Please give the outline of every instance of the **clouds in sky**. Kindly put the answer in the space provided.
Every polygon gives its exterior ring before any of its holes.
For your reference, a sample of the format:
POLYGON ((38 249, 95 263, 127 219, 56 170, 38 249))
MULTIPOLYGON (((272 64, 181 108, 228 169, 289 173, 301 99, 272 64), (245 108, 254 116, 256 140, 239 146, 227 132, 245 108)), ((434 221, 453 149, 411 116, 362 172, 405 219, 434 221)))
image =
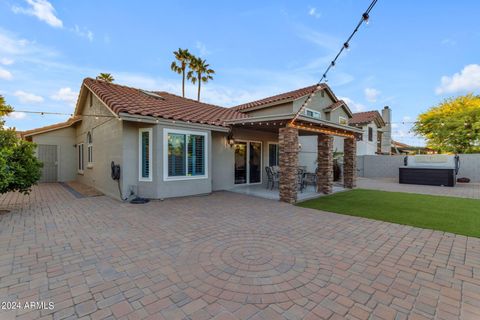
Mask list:
POLYGON ((40 103, 44 101, 44 99, 42 96, 36 95, 32 93, 27 92, 20 90, 16 90, 13 95, 18 98, 20 102, 27 104, 34 103, 40 103))
POLYGON ((7 80, 11 80, 13 77, 12 73, 9 71, 5 69, 0 67, 0 79, 7 80))
POLYGON ((344 101, 351 110, 353 112, 360 112, 365 111, 365 107, 363 104, 355 102, 355 101, 347 97, 339 97, 339 99, 344 101))
POLYGON ((14 13, 20 14, 24 14, 33 16, 53 27, 59 28, 63 28, 63 22, 56 16, 54 8, 51 3, 45 0, 26 0, 29 6, 25 7, 13 6, 12 9, 14 13))
POLYGON ((321 17, 321 13, 319 13, 315 7, 311 7, 308 12, 309 16, 311 16, 318 19, 319 18, 321 17))
POLYGON ((207 48, 205 44, 200 41, 197 41, 196 43, 196 47, 199 51, 200 56, 203 58, 211 53, 207 48))
POLYGON ((73 91, 70 87, 65 87, 60 89, 50 97, 54 100, 65 102, 71 105, 74 105, 77 99, 78 95, 78 93, 73 91))
POLYGON ((91 43, 94 39, 94 35, 93 32, 85 28, 81 28, 77 25, 75 25, 74 28, 71 29, 75 34, 79 36, 88 39, 91 43))
MULTIPOLYGON (((12 11, 17 14, 23 14, 37 17, 39 20, 44 22, 53 27, 58 28, 64 28, 63 21, 58 17, 57 17, 55 9, 51 3, 46 0, 25 0, 29 6, 27 7, 12 6, 12 11)), ((94 35, 92 31, 85 28, 82 28, 75 24, 73 28, 67 28, 64 30, 68 30, 80 37, 87 39, 92 42, 94 38, 94 35)))
POLYGON ((380 93, 380 91, 374 88, 366 88, 364 89, 365 99, 369 102, 376 102, 378 97, 380 93))
POLYGON ((480 90, 480 64, 471 64, 464 67, 460 72, 456 73, 451 76, 443 76, 441 79, 441 84, 435 90, 437 94, 443 94, 452 93, 473 91, 480 90))
POLYGON ((5 58, 0 58, 0 64, 6 65, 10 65, 14 63, 14 60, 13 59, 5 58))
POLYGON ((12 112, 6 117, 16 120, 20 120, 25 119, 27 115, 25 114, 27 113, 21 112, 12 112))

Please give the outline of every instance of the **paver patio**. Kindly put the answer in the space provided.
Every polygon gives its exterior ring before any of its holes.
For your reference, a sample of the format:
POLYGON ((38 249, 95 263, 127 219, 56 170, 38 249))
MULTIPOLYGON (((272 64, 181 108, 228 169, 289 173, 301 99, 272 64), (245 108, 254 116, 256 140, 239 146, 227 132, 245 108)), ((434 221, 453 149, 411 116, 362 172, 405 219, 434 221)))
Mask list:
MULTIPOLYGON (((124 204, 106 197, 76 198, 59 184, 42 184, 29 196, 10 194, 0 196, 0 208, 9 207, 13 211, 0 215, 0 301, 54 301, 54 310, 17 310, 18 319, 60 319, 65 318, 104 319, 311 319, 407 319, 480 319, 480 239, 300 208, 275 201, 222 191, 208 196, 175 199, 141 205, 124 204)), ((0 310, 0 319, 13 318, 15 313, 0 310)))

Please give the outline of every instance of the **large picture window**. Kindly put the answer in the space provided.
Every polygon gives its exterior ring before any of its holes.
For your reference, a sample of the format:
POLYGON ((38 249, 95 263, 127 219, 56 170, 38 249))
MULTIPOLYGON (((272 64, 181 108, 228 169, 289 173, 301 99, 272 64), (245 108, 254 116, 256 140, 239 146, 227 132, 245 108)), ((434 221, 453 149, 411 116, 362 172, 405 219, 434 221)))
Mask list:
POLYGON ((176 180, 202 178, 207 178, 207 134, 202 132, 185 131, 169 129, 164 129, 164 180, 176 180))
POLYGON ((151 168, 152 158, 152 128, 140 128, 139 131, 139 181, 152 181, 152 172, 151 168))

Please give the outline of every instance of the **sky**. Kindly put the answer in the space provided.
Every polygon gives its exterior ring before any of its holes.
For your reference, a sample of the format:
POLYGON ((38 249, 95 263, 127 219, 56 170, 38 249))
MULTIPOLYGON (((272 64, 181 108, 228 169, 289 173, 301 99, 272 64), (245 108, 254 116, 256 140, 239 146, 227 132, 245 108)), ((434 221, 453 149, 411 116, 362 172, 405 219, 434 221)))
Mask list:
MULTIPOLYGON (((202 101, 228 107, 310 85, 317 82, 368 6, 371 0, 291 1, 92 1, 0 0, 0 93, 15 110, 73 113, 81 82, 86 77, 94 77, 101 72, 111 73, 117 83, 145 89, 181 93, 181 77, 170 70, 174 50, 185 48, 205 59, 216 72, 214 79, 202 88, 202 101)), ((353 112, 379 109, 388 104, 392 109, 393 138, 399 141, 422 146, 423 140, 409 131, 418 114, 448 98, 471 92, 480 94, 480 28, 478 24, 479 1, 419 1, 411 0, 397 1, 379 0, 371 14, 369 24, 363 26, 351 42, 350 50, 341 56, 336 66, 328 75, 328 83, 337 96, 345 100, 353 112)), ((7 117, 7 126, 25 130, 66 120, 68 115, 38 115, 16 112, 7 117)), ((196 87, 188 85, 187 96, 195 99, 196 87)))

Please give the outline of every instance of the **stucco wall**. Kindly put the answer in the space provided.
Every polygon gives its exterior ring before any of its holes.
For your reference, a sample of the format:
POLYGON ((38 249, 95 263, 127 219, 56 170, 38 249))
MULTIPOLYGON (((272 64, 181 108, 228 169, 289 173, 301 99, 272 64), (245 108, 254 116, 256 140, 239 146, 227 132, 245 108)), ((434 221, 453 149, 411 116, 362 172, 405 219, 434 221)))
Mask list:
MULTIPOLYGON (((404 155, 366 155, 357 157, 357 165, 359 172, 359 176, 370 178, 398 178, 399 171, 399 167, 403 165, 404 155)), ((480 182, 480 154, 462 154, 460 157, 460 169, 457 177, 468 177, 474 182, 480 182)))
POLYGON ((317 165, 317 159, 318 155, 317 146, 318 145, 317 140, 317 135, 312 136, 299 136, 299 142, 301 146, 299 154, 299 166, 306 166, 308 172, 315 172, 317 165))
POLYGON ((125 188, 128 192, 133 189, 137 195, 148 198, 159 199, 209 193, 212 191, 212 142, 210 130, 202 128, 196 128, 180 123, 168 125, 158 124, 154 125, 137 122, 124 121, 123 138, 123 155, 125 164, 123 171, 123 176, 125 188), (178 180, 164 180, 164 128, 188 131, 206 133, 207 137, 206 141, 207 147, 208 174, 206 178, 178 180), (139 176, 139 128, 152 128, 152 156, 151 161, 152 181, 140 181, 139 176))
MULTIPOLYGON (((82 114, 87 115, 102 115, 107 117, 84 116, 82 122, 76 128, 75 144, 84 143, 84 170, 83 174, 77 172, 77 180, 82 183, 94 187, 105 194, 115 198, 119 198, 119 194, 117 182, 111 179, 111 161, 121 165, 124 170, 123 153, 122 130, 123 126, 122 121, 117 120, 108 109, 104 106, 102 102, 93 96, 91 107, 89 98, 86 99, 82 114), (93 142, 93 165, 88 167, 87 158, 87 133, 91 131, 93 142)), ((74 167, 77 171, 78 165, 76 160, 74 167)), ((123 194, 125 197, 125 191, 123 187, 123 194)), ((74 153, 77 154, 77 148, 74 153)))
POLYGON ((288 102, 290 103, 286 103, 277 105, 270 107, 260 109, 251 111, 248 112, 248 115, 252 117, 262 116, 266 116, 282 114, 289 114, 293 113, 293 109, 292 102, 288 102))
POLYGON ((362 127, 363 131, 363 136, 362 140, 357 142, 357 155, 375 155, 377 151, 377 129, 378 129, 376 125, 372 123, 369 124, 362 127), (370 126, 373 130, 373 136, 372 141, 368 141, 368 129, 370 126))
MULTIPOLYGON (((322 112, 321 113, 321 118, 325 120, 326 120, 325 111, 324 113, 324 108, 332 104, 334 102, 333 101, 327 93, 324 93, 324 97, 321 96, 321 93, 317 93, 308 104, 306 108, 310 109, 322 112)), ((298 99, 293 102, 293 108, 294 112, 297 112, 301 107, 307 97, 303 97, 303 98, 298 99)))
MULTIPOLYGON (((228 190, 236 186, 234 183, 234 148, 225 143, 225 135, 218 133, 213 133, 212 135, 214 143, 213 148, 213 167, 212 172, 213 176, 212 187, 213 190, 228 190)), ((262 184, 265 185, 267 180, 265 168, 268 164, 269 157, 268 150, 268 143, 278 143, 278 133, 274 132, 257 131, 238 128, 233 128, 233 136, 235 140, 241 140, 260 141, 262 144, 262 163, 261 168, 262 180, 262 184)))
POLYGON ((68 128, 60 129, 32 136, 32 142, 38 144, 57 145, 57 162, 58 160, 57 173, 58 181, 62 182, 75 180, 76 176, 76 158, 75 137, 75 129, 71 127, 68 128))

